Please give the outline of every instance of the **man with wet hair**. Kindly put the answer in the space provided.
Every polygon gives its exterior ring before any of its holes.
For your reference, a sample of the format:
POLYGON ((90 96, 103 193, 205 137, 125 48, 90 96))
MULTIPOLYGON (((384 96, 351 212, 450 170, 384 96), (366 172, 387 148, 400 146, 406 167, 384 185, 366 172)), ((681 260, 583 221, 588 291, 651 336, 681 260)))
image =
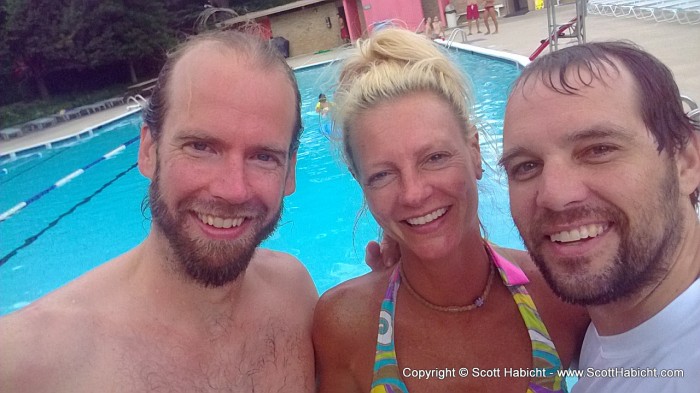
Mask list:
POLYGON ((307 271, 293 256, 257 247, 274 230, 281 214, 283 197, 294 192, 296 155, 301 131, 300 98, 293 72, 272 46, 250 34, 229 31, 194 37, 170 56, 162 70, 144 118, 138 164, 142 174, 151 179, 149 199, 153 219, 149 236, 139 245, 23 309, 0 319, 0 392, 21 392, 260 391, 310 392, 314 390, 313 350, 310 336, 313 311, 318 295, 307 271))
POLYGON ((508 176, 512 216, 529 251, 553 290, 565 301, 587 306, 592 320, 583 345, 580 363, 582 375, 573 392, 696 392, 700 383, 700 222, 697 211, 700 182, 700 126, 685 114, 678 89, 669 69, 657 59, 633 45, 625 42, 602 42, 569 47, 540 58, 527 66, 515 83, 507 105, 504 126, 504 151, 501 163, 508 176))

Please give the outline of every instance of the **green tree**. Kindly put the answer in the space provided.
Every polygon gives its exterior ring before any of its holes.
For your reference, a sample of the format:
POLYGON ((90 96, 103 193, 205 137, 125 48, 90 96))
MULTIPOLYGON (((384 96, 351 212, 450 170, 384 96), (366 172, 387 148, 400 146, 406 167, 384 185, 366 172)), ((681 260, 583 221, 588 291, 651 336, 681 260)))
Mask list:
POLYGON ((84 48, 90 66, 123 62, 129 67, 129 71, 133 84, 138 80, 135 65, 141 60, 151 57, 162 57, 176 42, 173 30, 169 27, 170 15, 166 9, 163 1, 152 0, 148 1, 132 0, 101 0, 88 13, 91 25, 97 27, 84 32, 84 48))
MULTIPOLYGON (((163 55, 175 42, 173 33, 169 26, 170 16, 162 0, 5 0, 6 23, 3 34, 6 42, 6 50, 12 58, 12 68, 34 80, 37 89, 43 99, 49 98, 49 93, 45 78, 49 73, 60 70, 76 70, 122 62, 129 68, 132 81, 137 81, 136 64, 141 60, 163 55)), ((4 51, 0 45, 0 54, 4 51)))
POLYGON ((192 35, 196 33, 195 24, 197 17, 204 9, 204 0, 164 0, 165 6, 170 14, 169 27, 176 32, 178 38, 183 39, 188 36, 192 35))
POLYGON ((6 18, 5 33, 6 45, 12 57, 13 69, 34 80, 38 91, 43 99, 49 98, 49 92, 46 86, 45 78, 48 73, 60 69, 73 69, 81 67, 85 61, 85 53, 75 45, 74 39, 85 23, 81 15, 84 13, 84 2, 76 0, 63 0, 59 1, 45 0, 7 0, 6 5, 6 18))

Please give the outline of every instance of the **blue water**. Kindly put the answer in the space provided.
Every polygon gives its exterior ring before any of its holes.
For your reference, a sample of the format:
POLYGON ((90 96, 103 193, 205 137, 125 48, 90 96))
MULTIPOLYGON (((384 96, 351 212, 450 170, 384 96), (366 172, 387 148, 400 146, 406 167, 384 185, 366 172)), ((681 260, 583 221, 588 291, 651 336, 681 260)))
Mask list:
MULTIPOLYGON (((141 212, 141 204, 147 192, 148 182, 132 165, 136 164, 138 143, 134 143, 113 158, 99 163, 71 182, 49 193, 0 224, 0 260, 6 260, 0 268, 0 315, 13 311, 73 279, 88 270, 136 246, 148 233, 150 223, 141 212)), ((305 130, 298 155, 296 192, 285 200, 285 208, 279 229, 264 243, 265 247, 292 253, 306 265, 320 293, 340 282, 367 272, 363 259, 364 247, 368 240, 377 238, 378 228, 368 212, 358 217, 363 204, 360 190, 340 160, 337 151, 321 131, 322 123, 314 109, 318 94, 324 92, 331 98, 338 65, 297 70, 303 105, 302 113, 305 130)), ((512 64, 462 52, 454 58, 471 78, 476 94, 475 114, 483 131, 481 139, 486 171, 481 183, 480 216, 491 240, 506 246, 522 247, 509 213, 505 179, 502 173, 495 171, 501 142, 502 119, 508 87, 520 71, 512 64)), ((139 133, 140 117, 131 116, 101 129, 89 140, 68 142, 62 147, 49 150, 38 150, 13 162, 0 163, 0 187, 0 213, 40 192, 61 178, 95 160, 139 133)))

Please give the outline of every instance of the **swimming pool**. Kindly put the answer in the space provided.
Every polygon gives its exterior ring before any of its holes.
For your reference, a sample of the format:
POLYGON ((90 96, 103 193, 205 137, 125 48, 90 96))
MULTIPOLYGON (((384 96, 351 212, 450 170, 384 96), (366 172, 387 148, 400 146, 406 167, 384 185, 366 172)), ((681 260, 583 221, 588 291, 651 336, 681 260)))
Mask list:
MULTIPOLYGON (((0 224, 0 315, 16 310, 94 267, 134 247, 147 236, 151 222, 141 214, 141 203, 147 192, 148 182, 135 167, 138 143, 132 143, 115 155, 98 163, 70 182, 49 192, 0 224)), ((361 191, 341 162, 334 148, 320 130, 320 120, 314 109, 318 95, 321 91, 332 97, 332 85, 339 66, 313 67, 296 71, 302 96, 302 113, 305 130, 298 154, 296 193, 285 199, 285 209, 278 229, 263 246, 292 253, 307 266, 320 293, 340 282, 367 272, 363 259, 365 242, 378 236, 377 226, 369 214, 356 217, 362 206, 361 191)), ((514 63, 491 59, 475 54, 461 52, 453 58, 470 75, 476 96, 475 113, 487 134, 482 133, 481 141, 486 173, 480 184, 480 215, 490 239, 505 246, 522 247, 509 213, 505 177, 496 167, 501 141, 502 119, 508 88, 520 71, 514 63)), ((22 153, 16 161, 0 163, 0 213, 44 190, 59 179, 92 162, 138 135, 141 118, 134 115, 104 127, 88 140, 67 142, 56 148, 22 153)))

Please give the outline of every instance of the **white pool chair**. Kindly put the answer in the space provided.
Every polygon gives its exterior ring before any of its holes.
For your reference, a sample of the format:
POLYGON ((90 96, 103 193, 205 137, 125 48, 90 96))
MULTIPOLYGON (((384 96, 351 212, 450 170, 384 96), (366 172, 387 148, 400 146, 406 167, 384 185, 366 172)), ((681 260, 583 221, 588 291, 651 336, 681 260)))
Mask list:
POLYGON ((677 21, 677 7, 682 6, 687 3, 693 2, 698 0, 668 0, 659 6, 643 11, 646 12, 653 12, 653 17, 656 22, 673 22, 677 21))
POLYGON ((667 0, 647 0, 643 1, 640 1, 634 4, 631 8, 631 15, 637 19, 646 19, 653 18, 657 9, 661 8, 666 1, 667 0))
POLYGON ((695 0, 678 6, 674 8, 675 12, 674 14, 677 21, 682 24, 696 24, 700 23, 700 0, 695 0))

